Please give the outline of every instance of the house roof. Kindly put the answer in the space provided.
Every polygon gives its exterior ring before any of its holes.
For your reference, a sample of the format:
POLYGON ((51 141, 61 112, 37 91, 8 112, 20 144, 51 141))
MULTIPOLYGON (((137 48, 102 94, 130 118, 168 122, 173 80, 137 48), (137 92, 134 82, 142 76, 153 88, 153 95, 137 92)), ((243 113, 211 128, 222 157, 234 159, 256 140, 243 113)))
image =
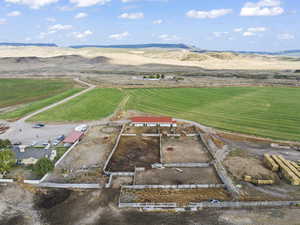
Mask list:
POLYGON ((18 146, 14 146, 12 149, 12 150, 15 154, 17 160, 27 159, 29 158, 33 158, 38 159, 43 158, 47 156, 49 157, 51 154, 52 150, 49 149, 47 150, 39 148, 29 147, 25 148, 25 151, 23 152, 21 152, 19 147, 18 146))
POLYGON ((176 123, 176 121, 175 121, 170 117, 135 117, 131 118, 131 120, 133 123, 176 123))
POLYGON ((64 140, 63 142, 66 143, 74 143, 81 138, 84 134, 83 132, 74 131, 68 135, 64 140))

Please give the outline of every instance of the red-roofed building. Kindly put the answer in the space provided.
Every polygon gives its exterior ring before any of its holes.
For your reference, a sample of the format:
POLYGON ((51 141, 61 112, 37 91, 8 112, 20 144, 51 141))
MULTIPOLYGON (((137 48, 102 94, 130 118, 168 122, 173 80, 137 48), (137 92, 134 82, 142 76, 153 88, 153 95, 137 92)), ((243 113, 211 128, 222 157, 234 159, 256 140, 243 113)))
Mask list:
POLYGON ((172 119, 174 118, 168 117, 135 117, 131 118, 131 125, 136 126, 147 126, 152 127, 156 126, 167 127, 176 127, 177 125, 175 120, 172 119))
POLYGON ((84 134, 83 132, 74 131, 68 135, 64 140, 63 142, 65 143, 69 143, 71 144, 75 143, 75 142, 80 140, 84 134))

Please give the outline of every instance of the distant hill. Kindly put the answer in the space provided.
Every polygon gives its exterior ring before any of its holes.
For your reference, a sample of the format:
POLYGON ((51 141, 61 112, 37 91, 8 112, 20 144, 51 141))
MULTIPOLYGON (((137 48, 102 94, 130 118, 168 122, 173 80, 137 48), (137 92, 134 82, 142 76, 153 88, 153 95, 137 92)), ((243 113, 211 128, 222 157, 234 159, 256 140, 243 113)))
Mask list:
POLYGON ((190 49, 192 48, 187 45, 183 44, 165 44, 156 43, 152 44, 138 44, 120 45, 76 45, 70 46, 68 47, 75 48, 85 48, 89 47, 102 48, 129 48, 133 49, 138 48, 175 48, 186 49, 190 49))
POLYGON ((197 50, 193 50, 193 52, 203 53, 210 52, 226 52, 242 54, 250 54, 267 55, 296 55, 300 55, 300 50, 290 50, 274 52, 260 51, 238 51, 226 50, 222 51, 216 50, 199 50, 195 49, 197 50))
POLYGON ((32 46, 47 47, 57 47, 57 45, 52 43, 12 43, 4 42, 0 42, 0 46, 32 46))

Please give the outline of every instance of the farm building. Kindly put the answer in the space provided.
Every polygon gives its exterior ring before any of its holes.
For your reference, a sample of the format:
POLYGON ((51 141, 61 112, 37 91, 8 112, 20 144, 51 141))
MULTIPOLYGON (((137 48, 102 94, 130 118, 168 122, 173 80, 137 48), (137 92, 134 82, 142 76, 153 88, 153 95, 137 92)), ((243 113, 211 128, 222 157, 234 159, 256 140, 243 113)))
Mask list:
POLYGON ((174 118, 168 117, 134 117, 132 118, 131 119, 131 125, 134 126, 139 127, 144 126, 153 127, 157 126, 164 127, 176 127, 177 125, 175 120, 172 119, 174 118))
POLYGON ((83 132, 75 131, 74 131, 68 135, 64 140, 63 142, 65 143, 72 144, 76 142, 77 141, 81 140, 81 139, 84 134, 83 132))

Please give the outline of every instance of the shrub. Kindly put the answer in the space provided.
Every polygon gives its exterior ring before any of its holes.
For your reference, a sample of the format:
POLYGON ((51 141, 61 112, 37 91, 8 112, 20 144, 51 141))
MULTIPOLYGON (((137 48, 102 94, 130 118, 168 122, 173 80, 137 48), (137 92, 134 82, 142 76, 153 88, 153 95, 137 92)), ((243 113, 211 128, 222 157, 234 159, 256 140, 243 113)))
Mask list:
POLYGON ((5 150, 0 151, 0 173, 3 174, 9 172, 10 169, 12 168, 16 161, 15 156, 15 155, 11 150, 7 149, 5 150))
POLYGON ((54 169, 54 163, 50 160, 47 158, 42 158, 37 161, 37 162, 34 166, 34 171, 38 176, 42 176, 51 171, 54 169))

